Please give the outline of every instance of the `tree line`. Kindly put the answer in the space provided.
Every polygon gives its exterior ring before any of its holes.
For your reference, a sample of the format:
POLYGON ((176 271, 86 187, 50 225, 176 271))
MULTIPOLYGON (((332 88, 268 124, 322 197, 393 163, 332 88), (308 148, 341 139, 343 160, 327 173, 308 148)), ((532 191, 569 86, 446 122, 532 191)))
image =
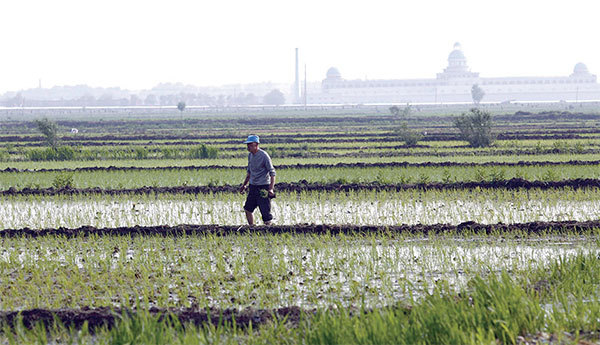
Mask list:
POLYGON ((216 96, 200 93, 186 93, 182 92, 173 94, 162 95, 158 95, 151 93, 144 96, 133 94, 126 98, 125 97, 115 98, 110 94, 104 94, 98 97, 89 94, 79 97, 71 99, 32 99, 24 97, 20 92, 13 96, 0 100, 0 106, 11 107, 61 106, 75 106, 79 107, 94 106, 177 106, 179 102, 183 102, 189 106, 220 106, 253 105, 265 104, 270 105, 280 105, 285 103, 285 96, 281 91, 274 89, 265 95, 260 97, 252 93, 239 93, 235 95, 220 95, 216 96))

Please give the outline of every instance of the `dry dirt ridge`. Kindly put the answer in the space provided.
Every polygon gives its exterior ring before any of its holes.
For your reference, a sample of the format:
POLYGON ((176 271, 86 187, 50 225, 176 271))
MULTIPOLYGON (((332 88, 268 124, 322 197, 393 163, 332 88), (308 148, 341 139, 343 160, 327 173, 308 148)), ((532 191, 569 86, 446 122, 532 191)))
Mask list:
MULTIPOLYGON (((294 306, 270 310, 249 308, 241 310, 233 309, 218 309, 214 308, 202 309, 197 307, 187 308, 158 308, 154 307, 147 310, 148 314, 155 316, 158 315, 160 320, 170 315, 177 318, 184 324, 192 323, 196 325, 210 324, 217 325, 231 324, 234 319, 237 326, 245 329, 249 324, 260 325, 275 319, 284 320, 292 324, 297 324, 300 320, 302 314, 315 313, 311 310, 304 310, 294 306)), ((137 311, 127 309, 103 307, 93 308, 85 307, 81 309, 34 309, 19 311, 0 311, 0 324, 14 325, 20 317, 25 327, 32 328, 35 324, 42 323, 47 327, 53 325, 55 318, 59 319, 62 323, 80 329, 86 321, 91 332, 101 326, 112 327, 116 321, 126 316, 132 316, 137 311)))
MULTIPOLYGON (((600 188, 600 179, 574 179, 558 181, 530 181, 519 178, 515 178, 507 180, 475 182, 433 183, 401 184, 359 183, 310 183, 305 180, 291 183, 279 183, 275 184, 275 190, 281 192, 299 192, 308 191, 331 192, 367 191, 398 191, 412 189, 428 190, 485 189, 558 189, 567 187, 575 189, 588 188, 600 188)), ((58 189, 52 188, 26 188, 19 190, 13 187, 0 192, 0 196, 35 195, 43 195, 47 196, 56 195, 98 194, 107 195, 156 194, 200 194, 223 193, 235 193, 239 191, 239 185, 221 185, 219 186, 189 186, 155 187, 145 186, 140 188, 122 189, 106 189, 98 187, 81 189, 68 187, 58 189)))
MULTIPOLYGON (((568 161, 530 161, 508 162, 485 162, 481 163, 469 162, 426 162, 420 163, 398 162, 374 163, 346 163, 324 164, 285 164, 275 165, 275 169, 320 169, 343 168, 378 168, 399 167, 403 168, 410 167, 484 167, 488 166, 509 167, 538 166, 557 166, 568 165, 577 166, 600 165, 600 160, 584 161, 586 160, 572 160, 568 161)), ((193 171, 198 170, 233 169, 246 169, 246 166, 224 165, 218 165, 196 166, 191 165, 189 166, 175 166, 141 167, 136 166, 122 167, 113 166, 103 167, 91 167, 48 169, 44 168, 36 169, 20 169, 8 167, 0 171, 0 173, 35 172, 81 172, 104 171, 134 171, 157 170, 189 170, 193 171)))
MULTIPOLYGON (((158 316, 160 321, 170 317, 178 319, 184 326, 191 323, 197 326, 211 324, 215 326, 220 325, 231 325, 234 320, 237 327, 245 330, 251 323, 254 328, 275 320, 284 321, 292 327, 297 326, 302 319, 315 314, 316 310, 308 310, 293 306, 269 310, 248 308, 244 310, 211 308, 207 309, 193 308, 150 308, 147 313, 154 316, 158 316)), ((12 326, 20 319, 25 327, 32 328, 37 324, 42 323, 48 328, 58 319, 65 325, 79 329, 87 322, 89 331, 93 334, 100 327, 112 328, 116 321, 126 315, 131 316, 135 314, 136 310, 103 307, 93 308, 85 307, 81 309, 35 309, 20 311, 0 311, 0 323, 12 326)), ((517 344, 563 344, 577 340, 580 345, 598 344, 600 340, 600 332, 579 332, 578 336, 570 332, 564 332, 560 335, 539 332, 535 334, 528 334, 517 338, 517 344)), ((405 306, 399 311, 405 314, 411 313, 411 306, 405 306)), ((372 310, 362 311, 355 309, 350 311, 351 316, 363 312, 371 312, 372 310)))
MULTIPOLYGON (((106 136, 86 137, 81 137, 65 136, 61 137, 61 141, 69 143, 69 146, 109 146, 132 145, 131 141, 147 141, 139 145, 154 145, 153 141, 158 140, 161 146, 176 145, 197 145, 202 143, 198 140, 206 140, 206 137, 199 137, 194 141, 186 137, 180 138, 171 135, 159 136, 126 136, 104 135, 106 136), (162 140, 177 140, 165 142, 162 140)), ((295 143, 299 144, 314 143, 314 144, 321 143, 374 142, 387 142, 398 141, 397 136, 392 135, 383 137, 363 138, 356 136, 346 138, 342 136, 332 135, 327 138, 312 137, 300 138, 284 138, 280 137, 268 138, 265 142, 269 144, 288 144, 295 143)), ((591 137, 574 132, 552 134, 498 133, 495 139, 504 140, 555 140, 578 139, 588 139, 591 137)), ((16 142, 15 147, 44 146, 44 138, 40 137, 26 137, 13 136, 0 138, 0 142, 16 142)), ((463 140, 457 133, 444 133, 442 134, 429 134, 418 140, 424 142, 431 141, 463 140)), ((241 139, 233 139, 231 140, 223 140, 217 143, 219 144, 241 145, 241 139)))
POLYGON ((203 235, 207 234, 221 236, 236 234, 326 234, 391 234, 440 234, 444 233, 455 234, 489 234, 518 233, 538 234, 562 232, 575 233, 583 233, 596 229, 600 229, 600 221, 588 221, 584 222, 570 221, 558 221, 556 222, 536 222, 509 224, 483 224, 472 222, 465 222, 457 225, 443 224, 424 225, 368 226, 332 224, 311 224, 256 226, 194 225, 185 224, 174 226, 143 226, 108 228, 99 228, 87 226, 71 229, 65 228, 36 230, 27 228, 19 229, 7 229, 0 231, 0 238, 19 237, 61 236, 69 238, 94 235, 103 236, 178 236, 203 235))

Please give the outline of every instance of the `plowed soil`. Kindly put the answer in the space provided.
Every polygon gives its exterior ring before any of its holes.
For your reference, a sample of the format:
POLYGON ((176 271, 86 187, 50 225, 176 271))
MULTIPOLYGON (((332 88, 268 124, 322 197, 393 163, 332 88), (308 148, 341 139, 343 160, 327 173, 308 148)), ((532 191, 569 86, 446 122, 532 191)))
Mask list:
MULTIPOLYGON (((414 167, 482 167, 490 166, 507 167, 542 166, 546 166, 569 165, 573 166, 590 165, 600 165, 600 161, 596 160, 592 161, 571 160, 562 162, 558 161, 530 161, 508 162, 487 162, 483 163, 463 162, 430 162, 418 163, 398 162, 376 163, 347 163, 325 164, 302 164, 276 165, 275 169, 320 169, 343 168, 384 168, 397 167, 401 168, 414 167)), ((246 166, 216 165, 208 165, 206 166, 173 166, 151 167, 118 167, 114 166, 102 167, 83 167, 79 168, 47 169, 43 168, 34 170, 28 169, 6 168, 0 172, 14 173, 17 172, 81 172, 104 171, 133 171, 156 170, 203 170, 226 169, 246 169, 246 166)))
POLYGON ((425 234, 423 235, 445 233, 454 234, 469 233, 484 234, 521 232, 531 234, 536 234, 552 232, 561 232, 580 233, 600 228, 600 221, 587 221, 583 222, 571 221, 559 221, 555 222, 537 222, 506 224, 483 224, 472 222, 467 222, 456 225, 444 224, 423 225, 371 226, 346 225, 338 224, 311 224, 256 226, 196 225, 185 224, 176 226, 145 226, 106 228, 99 228, 87 226, 71 229, 65 228, 36 230, 27 228, 19 229, 6 229, 0 231, 0 238, 23 237, 60 236, 70 238, 93 235, 102 236, 177 236, 212 235, 223 236, 237 234, 344 234, 425 234))
MULTIPOLYGON (((182 138, 178 140, 172 136, 133 136, 123 137, 107 135, 95 137, 82 137, 64 136, 60 140, 70 146, 119 146, 142 145, 159 145, 163 146, 176 145, 198 145, 206 141, 207 137, 189 138, 182 138), (177 140, 175 141, 163 141, 165 140, 177 140), (155 143, 152 141, 160 141, 155 143)), ((333 134, 324 139, 318 136, 294 138, 276 137, 264 139, 266 144, 291 144, 295 143, 299 145, 310 143, 314 144, 377 142, 381 143, 398 141, 397 136, 377 137, 346 137, 333 134)), ((553 134, 543 133, 512 133, 498 133, 495 139, 502 140, 555 140, 578 139, 590 139, 589 133, 581 134, 570 132, 553 134)), ((15 143, 13 147, 37 147, 46 145, 42 137, 18 137, 0 137, 0 142, 8 142, 15 143)), ((449 141, 461 141, 461 137, 456 133, 425 134, 419 141, 424 142, 449 141)), ((219 141, 218 144, 241 145, 241 139, 235 139, 219 141)))
MULTIPOLYGON (((318 183, 310 183, 304 180, 292 183, 278 183, 274 186, 276 191, 285 192, 296 192, 311 191, 328 192, 371 191, 397 191, 413 189, 428 190, 444 190, 473 189, 477 188, 484 189, 556 189, 568 187, 576 189, 587 188, 600 188, 600 179, 577 179, 557 181, 530 181, 518 178, 514 178, 509 180, 474 182, 434 183, 416 184, 390 184, 368 183, 330 183, 326 184, 318 183)), ((52 187, 38 189, 26 188, 19 190, 13 187, 0 192, 0 196, 35 195, 51 196, 56 195, 73 195, 96 194, 108 195, 185 194, 236 193, 240 186, 226 185, 221 186, 198 186, 146 187, 126 189, 106 189, 97 187, 91 188, 66 188, 56 189, 52 187)))
MULTIPOLYGON (((152 308, 147 310, 150 315, 157 316, 162 319, 170 315, 176 317, 184 324, 192 323, 196 325, 212 324, 217 325, 231 324, 234 319, 237 326, 244 329, 251 323, 258 326, 276 319, 281 320, 285 319, 289 323, 293 325, 298 323, 303 312, 307 315, 315 311, 303 310, 298 307, 292 306, 272 310, 262 309, 220 309, 212 308, 208 309, 192 308, 152 308)), ((86 321, 91 332, 100 327, 105 326, 109 328, 124 315, 132 316, 137 311, 117 308, 100 307, 98 308, 66 309, 33 309, 21 311, 0 311, 0 324, 13 325, 20 316, 24 326, 30 328, 39 323, 43 323, 47 327, 52 325, 56 317, 66 326, 72 326, 79 330, 86 321)))

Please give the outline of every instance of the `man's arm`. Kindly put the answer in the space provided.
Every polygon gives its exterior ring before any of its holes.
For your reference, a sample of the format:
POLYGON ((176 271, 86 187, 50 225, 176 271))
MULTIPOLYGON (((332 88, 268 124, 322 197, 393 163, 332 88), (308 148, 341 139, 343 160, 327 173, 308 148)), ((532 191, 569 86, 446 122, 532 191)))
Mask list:
POLYGON ((276 179, 275 175, 271 175, 270 178, 270 183, 268 191, 269 195, 269 196, 273 197, 274 195, 274 189, 275 179, 276 179))
POLYGON ((274 195, 274 191, 275 177, 276 173, 271 160, 270 156, 265 151, 265 161, 264 163, 270 177, 270 182, 268 191, 269 195, 269 196, 273 197, 274 195))
POLYGON ((248 182, 249 182, 250 178, 250 172, 248 171, 245 179, 241 187, 240 188, 239 192, 242 193, 246 190, 248 182))

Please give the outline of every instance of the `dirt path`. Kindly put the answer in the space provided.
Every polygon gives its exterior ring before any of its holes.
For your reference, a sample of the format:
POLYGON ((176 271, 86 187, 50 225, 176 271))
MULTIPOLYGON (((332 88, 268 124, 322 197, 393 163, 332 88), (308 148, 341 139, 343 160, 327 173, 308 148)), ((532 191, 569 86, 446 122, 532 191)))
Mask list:
MULTIPOLYGON (((278 192, 304 192, 308 191, 331 192, 370 191, 397 191, 414 189, 425 190, 436 190, 479 189, 539 189, 543 190, 552 189, 558 189, 567 187, 575 189, 590 188, 600 188, 600 179, 576 179, 557 181, 530 181, 518 178, 507 180, 475 182, 433 183, 401 184, 359 183, 310 183, 305 180, 291 183, 277 183, 274 188, 278 192)), ((0 192, 0 196, 37 195, 49 196, 56 195, 81 195, 90 194, 117 195, 172 194, 196 194, 237 193, 240 187, 236 185, 221 185, 219 186, 199 186, 145 187, 125 189, 106 189, 98 187, 90 188, 66 188, 56 189, 52 187, 48 188, 26 188, 19 190, 13 187, 0 192)))
POLYGON ((325 225, 311 224, 259 226, 252 227, 244 226, 204 225, 150 226, 121 227, 113 228, 99 228, 87 226, 71 229, 64 228, 35 230, 26 228, 22 229, 8 229, 0 231, 0 238, 19 237, 61 236, 72 238, 80 236, 96 235, 101 236, 164 236, 203 235, 207 234, 221 236, 236 234, 330 234, 412 234, 471 233, 479 234, 508 233, 517 231, 532 234, 555 232, 561 232, 580 233, 600 228, 600 221, 588 221, 584 222, 568 221, 558 221, 556 222, 535 222, 511 224, 481 224, 473 222, 467 222, 456 225, 445 224, 423 225, 373 226, 344 225, 338 224, 325 225))

